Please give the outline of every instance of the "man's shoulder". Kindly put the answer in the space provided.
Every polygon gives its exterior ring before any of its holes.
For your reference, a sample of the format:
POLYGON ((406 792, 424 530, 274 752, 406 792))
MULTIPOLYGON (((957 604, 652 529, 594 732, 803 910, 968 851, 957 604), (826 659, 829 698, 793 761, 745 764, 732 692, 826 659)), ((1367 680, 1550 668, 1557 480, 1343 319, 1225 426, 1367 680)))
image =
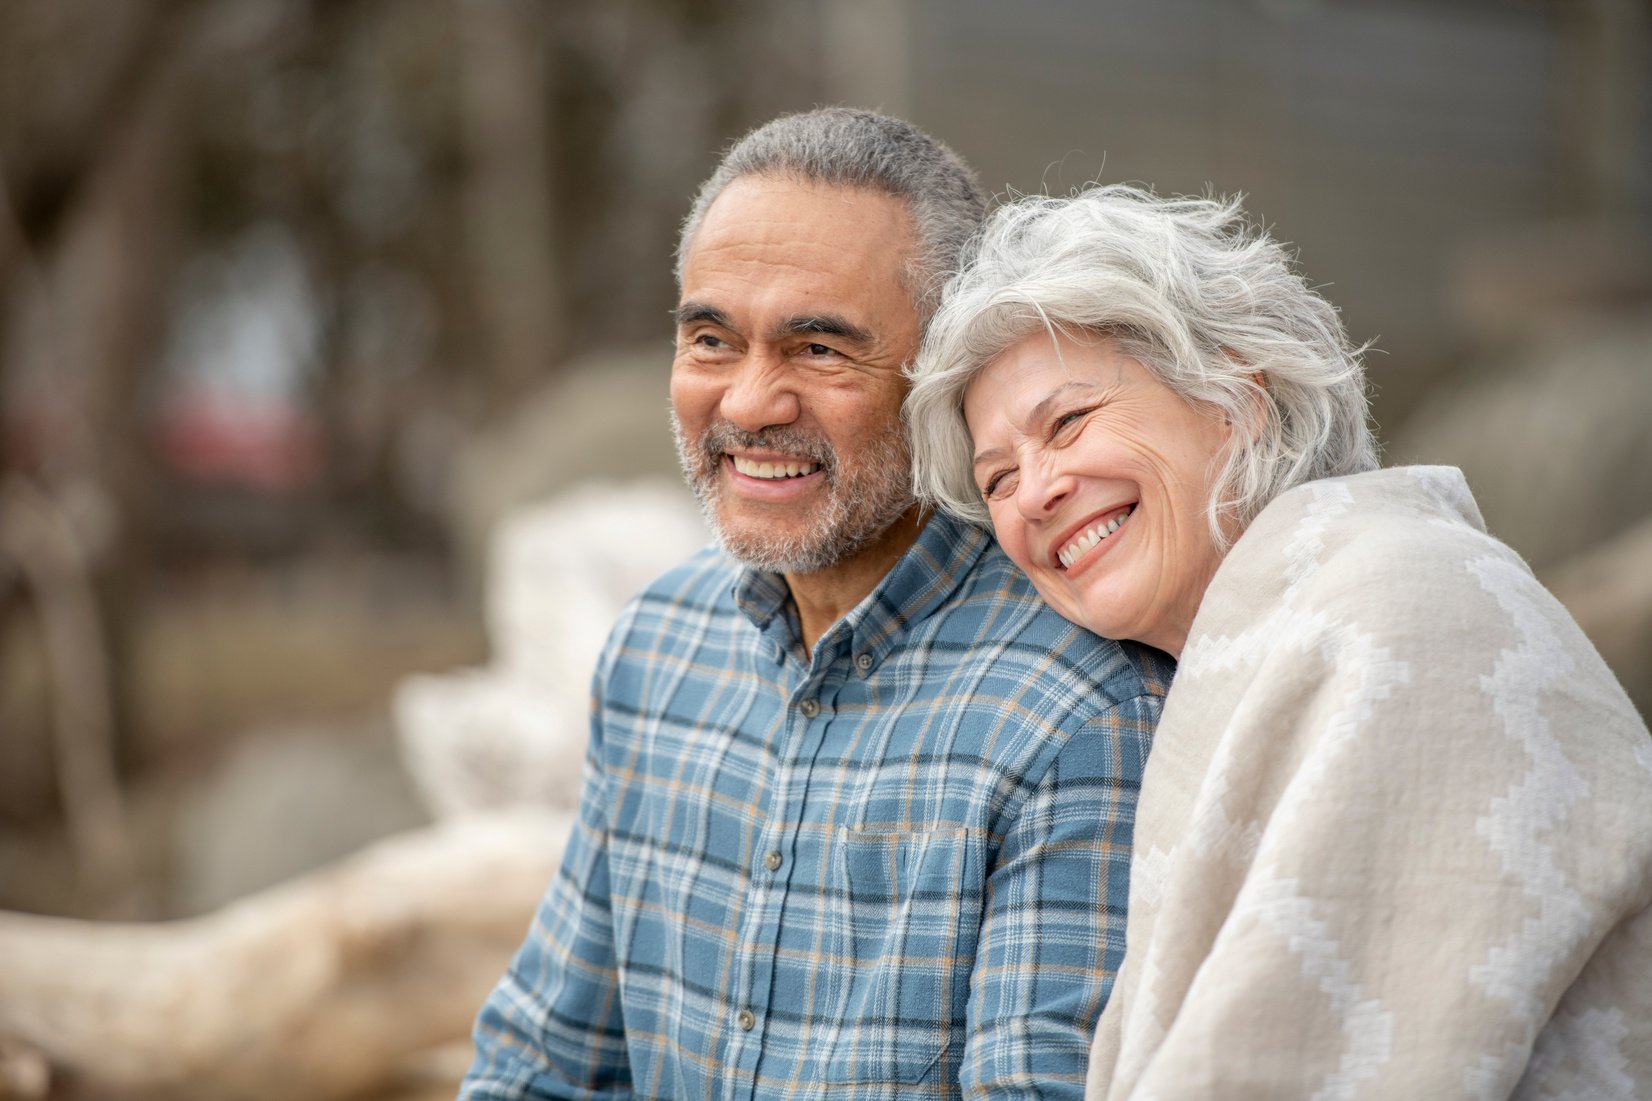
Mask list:
POLYGON ((957 665, 991 665, 994 678, 1023 678, 1029 694, 1042 694, 1065 700, 1077 694, 1095 697, 1095 703, 1119 702, 1143 696, 1162 696, 1168 689, 1175 664, 1166 654, 1134 642, 1100 637, 1070 622, 1050 607, 1023 574, 994 543, 962 577, 952 596, 923 626, 921 643, 943 649, 957 665))

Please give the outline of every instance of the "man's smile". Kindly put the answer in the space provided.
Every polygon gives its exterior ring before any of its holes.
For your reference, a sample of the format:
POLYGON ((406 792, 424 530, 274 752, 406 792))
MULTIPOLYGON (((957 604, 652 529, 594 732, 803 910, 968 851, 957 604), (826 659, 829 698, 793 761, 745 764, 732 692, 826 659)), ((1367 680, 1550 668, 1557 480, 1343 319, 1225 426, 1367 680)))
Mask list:
POLYGON ((729 455, 735 470, 744 476, 760 479, 782 479, 802 477, 813 473, 820 468, 820 464, 813 461, 796 459, 771 461, 751 459, 740 455, 729 455))

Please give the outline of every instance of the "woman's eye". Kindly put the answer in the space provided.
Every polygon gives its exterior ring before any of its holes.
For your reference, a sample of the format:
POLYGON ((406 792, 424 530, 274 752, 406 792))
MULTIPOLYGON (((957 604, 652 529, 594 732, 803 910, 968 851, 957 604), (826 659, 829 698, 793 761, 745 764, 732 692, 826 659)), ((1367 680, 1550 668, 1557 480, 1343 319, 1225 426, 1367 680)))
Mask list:
POLYGON ((1069 411, 1058 416, 1052 424, 1052 435, 1063 431, 1080 421, 1090 413, 1094 411, 1094 407, 1087 407, 1069 411))
POLYGON ((990 477, 981 490, 983 499, 990 500, 994 499, 1009 488, 1009 472, 1003 472, 990 477))

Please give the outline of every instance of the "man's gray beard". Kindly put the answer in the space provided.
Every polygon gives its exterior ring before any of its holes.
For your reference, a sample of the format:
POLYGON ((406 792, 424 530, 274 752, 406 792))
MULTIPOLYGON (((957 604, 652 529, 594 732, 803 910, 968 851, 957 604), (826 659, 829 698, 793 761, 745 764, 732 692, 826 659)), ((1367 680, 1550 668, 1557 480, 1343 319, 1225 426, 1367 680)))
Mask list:
POLYGON ((777 425, 752 434, 723 421, 712 425, 697 440, 688 441, 674 412, 670 422, 683 473, 720 545, 734 559, 756 569, 778 573, 812 573, 835 566, 870 544, 892 526, 913 504, 910 449, 899 427, 860 448, 858 461, 847 475, 836 451, 827 440, 777 425), (813 513, 810 524, 800 533, 776 536, 725 530, 719 520, 717 505, 723 454, 732 450, 763 450, 798 456, 819 463, 828 488, 826 499, 813 513))

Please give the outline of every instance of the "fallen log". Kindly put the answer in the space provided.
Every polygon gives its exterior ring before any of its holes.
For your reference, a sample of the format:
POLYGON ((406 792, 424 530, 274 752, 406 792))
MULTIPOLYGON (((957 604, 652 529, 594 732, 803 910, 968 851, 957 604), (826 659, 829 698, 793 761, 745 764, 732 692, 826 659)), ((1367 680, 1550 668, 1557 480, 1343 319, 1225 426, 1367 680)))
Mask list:
POLYGON ((199 918, 156 924, 114 924, 0 912, 0 1039, 44 1057, 51 1069, 54 1097, 197 1099, 204 1101, 327 1101, 390 1088, 399 1075, 467 1035, 472 1017, 521 940, 538 899, 554 872, 570 825, 568 816, 526 811, 462 819, 384 840, 339 863, 199 918))

